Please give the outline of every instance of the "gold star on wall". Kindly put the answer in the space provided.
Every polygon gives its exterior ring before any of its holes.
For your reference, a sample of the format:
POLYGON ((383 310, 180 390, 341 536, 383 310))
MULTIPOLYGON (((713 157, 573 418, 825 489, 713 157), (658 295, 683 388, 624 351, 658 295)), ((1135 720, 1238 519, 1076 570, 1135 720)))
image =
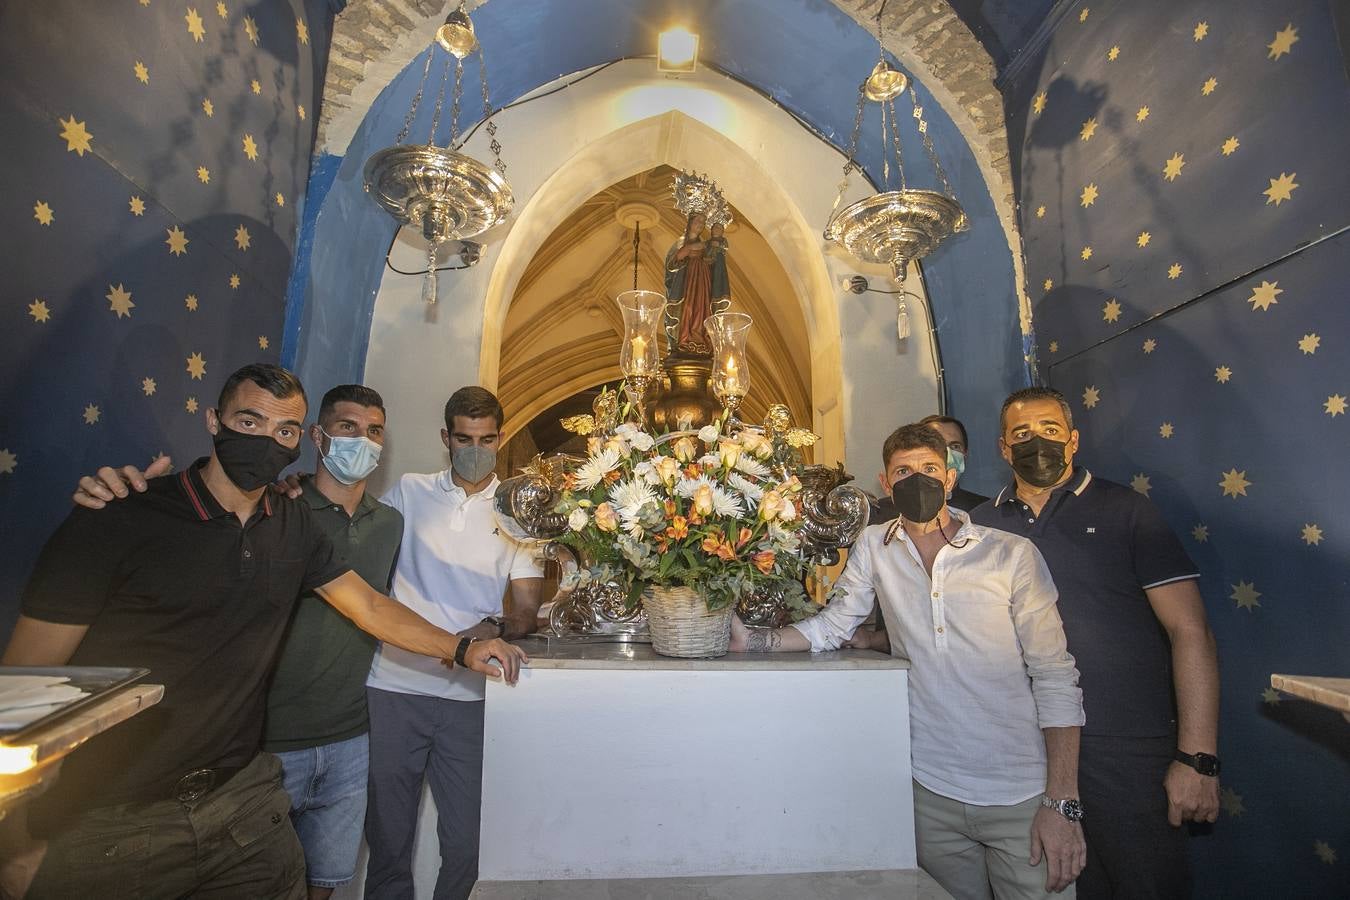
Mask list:
POLYGON ((1050 341, 1049 345, 1049 349, 1050 353, 1054 354, 1058 352, 1059 346, 1057 341, 1050 341))
POLYGON ((1195 27, 1193 31, 1193 39, 1195 42, 1199 42, 1205 38, 1208 32, 1209 27, 1207 21, 1200 21, 1195 27))
POLYGON ((1095 183, 1090 183, 1083 188, 1080 197, 1080 205, 1085 208, 1093 205, 1098 197, 1098 189, 1095 183))
POLYGON ((1085 408, 1092 409, 1097 405, 1100 399, 1100 391, 1094 386, 1087 386, 1083 393, 1082 398, 1085 408))
POLYGON ((1144 122, 1150 116, 1150 108, 1147 106, 1141 106, 1137 111, 1135 115, 1136 121, 1140 123, 1144 122))
POLYGON ((1245 811, 1242 795, 1240 795, 1230 787, 1224 787, 1221 793, 1221 797, 1220 802, 1223 809, 1230 817, 1241 817, 1245 811))
POLYGON ((198 409, 198 402, 195 397, 189 396, 185 403, 185 411, 191 414, 196 413, 198 409))
POLYGON ((1306 523, 1301 530, 1302 538, 1306 545, 1314 546, 1319 545, 1323 537, 1323 531, 1316 523, 1306 523))
POLYGON ((1148 476, 1142 473, 1138 473, 1133 478, 1131 482, 1131 487, 1137 492, 1147 497, 1151 488, 1150 480, 1148 476))
POLYGON ((193 352, 186 360, 186 369, 192 380, 199 380, 203 378, 206 368, 206 364, 201 354, 197 352, 193 352))
POLYGON ((213 117, 214 113, 214 103, 208 98, 204 98, 202 102, 202 108, 207 117, 213 117))
POLYGON ((241 225, 237 227, 234 238, 236 244, 239 250, 243 251, 247 251, 251 244, 251 238, 250 234, 245 226, 241 225))
POLYGON ((1278 282, 1269 282, 1263 280, 1260 286, 1253 289, 1252 295, 1246 300, 1253 305, 1253 310, 1269 311, 1270 306, 1278 304, 1276 297, 1285 291, 1277 287, 1278 282))
POLYGON ((1037 218, 1044 218, 1046 212, 1046 208, 1043 204, 1037 207, 1035 214, 1037 218))
POLYGON ((73 152, 82 157, 86 151, 91 150, 92 134, 88 132, 83 121, 76 121, 72 113, 68 120, 57 119, 59 123, 64 127, 59 136, 66 141, 68 152, 73 152))
POLYGON ((229 278, 228 282, 231 289, 238 289, 241 283, 240 277, 237 273, 232 273, 229 278))
POLYGON ((1284 201, 1291 199, 1293 190, 1300 186, 1294 180, 1296 173, 1282 173, 1278 178, 1269 180, 1271 185, 1263 192, 1267 197, 1267 205, 1273 203, 1277 206, 1284 201))
POLYGON ((1191 534, 1194 540, 1199 543, 1204 543, 1208 541, 1209 532, 1207 526, 1203 524, 1198 524, 1191 529, 1191 534))
POLYGON ((1317 839, 1314 843, 1314 852, 1323 863, 1330 865, 1335 863, 1337 858, 1336 850, 1330 846, 1327 842, 1317 839))
POLYGON ((1235 601, 1238 608, 1250 610, 1261 605, 1258 598, 1263 594, 1256 590, 1252 582, 1241 581, 1235 585, 1231 585, 1233 590, 1229 598, 1235 601))
POLYGON ((181 228, 174 226, 173 228, 166 230, 167 238, 165 242, 168 247, 171 254, 177 256, 184 255, 187 251, 187 246, 190 242, 181 228))
POLYGON ((285 207, 285 199, 282 193, 278 192, 274 196, 275 203, 279 207, 285 207))
POLYGON ((184 298, 185 306, 188 311, 197 311, 199 303, 197 296, 194 294, 189 294, 184 298))
POLYGON ((1285 28, 1275 34, 1273 41, 1267 45, 1269 51, 1268 58, 1273 60, 1279 58, 1283 55, 1290 53, 1293 44, 1299 40, 1296 29, 1289 23, 1285 28))
POLYGON ((242 146, 244 154, 251 161, 256 161, 258 157, 257 143, 251 134, 245 134, 242 139, 242 146))
POLYGON ((101 412, 98 406, 94 404, 88 404, 85 408, 82 415, 85 424, 90 425, 96 424, 101 419, 101 412))
POLYGON ((131 311, 136 305, 132 300, 132 293, 125 290, 124 286, 120 283, 115 286, 109 285, 109 293, 105 296, 110 304, 110 310, 116 314, 117 318, 130 317, 131 311))
POLYGON ((12 474, 15 470, 17 466, 17 456, 5 448, 0 448, 0 474, 12 474))
POLYGON ((309 45, 309 34, 307 26, 302 19, 296 18, 297 37, 300 43, 304 45, 309 45))
POLYGON ((1166 161, 1163 171, 1164 178, 1169 182, 1175 180, 1181 172, 1185 164, 1184 155, 1177 151, 1175 154, 1166 161))
POLYGON ((203 166, 198 166, 196 172, 196 176, 201 183, 208 184, 210 180, 210 170, 203 166))
POLYGON ((1217 78, 1211 77, 1202 84, 1201 92, 1203 96, 1209 96, 1216 90, 1218 83, 1217 78))
POLYGON ((188 31, 192 36, 195 42, 201 43, 204 40, 205 30, 202 18, 194 8, 189 7, 185 16, 188 31))
POLYGON ((1221 152, 1224 156, 1228 156, 1235 152, 1240 147, 1240 143, 1236 136, 1230 136, 1221 147, 1221 152))
POLYGON ((1306 355, 1313 355, 1320 346, 1320 336, 1314 333, 1310 333, 1304 335, 1298 342, 1299 349, 1306 355))
POLYGON ((1103 319, 1109 323, 1115 323, 1121 316, 1122 306, 1114 297, 1107 301, 1103 308, 1103 319))
POLYGON ((1142 345, 1142 350, 1146 355, 1152 353, 1156 349, 1157 341, 1152 338, 1147 338, 1142 345))
POLYGON ((259 46, 259 35, 257 25, 255 21, 252 17, 246 16, 243 23, 246 34, 250 42, 255 46, 259 46))
POLYGON ((1136 240, 1137 247, 1144 248, 1148 245, 1151 239, 1151 233, 1147 231, 1141 231, 1136 240))
POLYGON ((1090 8, 1085 8, 1080 11, 1079 18, 1079 23, 1085 22, 1089 16, 1090 12, 1090 8))
POLYGON ((129 209, 132 215, 139 217, 144 215, 146 207, 144 200, 138 196, 132 196, 129 200, 129 209))
POLYGON ((1262 692, 1263 702, 1272 706, 1279 705, 1282 699, 1278 691, 1272 687, 1266 687, 1262 692))
POLYGON ((149 74, 148 69, 142 61, 138 60, 133 67, 133 71, 135 78, 143 84, 149 84, 149 74))
POLYGON ((1169 422, 1163 422, 1159 429, 1159 434, 1162 439, 1170 439, 1174 434, 1174 426, 1169 422))
POLYGON ((1109 49, 1107 55, 1108 61, 1115 61, 1120 55, 1120 46, 1114 46, 1109 49))
POLYGON ((54 219, 53 209, 44 201, 38 201, 34 206, 34 218, 41 224, 48 227, 54 219))
POLYGON ((216 10, 218 17, 224 20, 228 18, 228 10, 224 2, 216 2, 216 10))
POLYGON ((1170 281, 1179 278, 1183 271, 1183 268, 1181 264, 1175 262, 1169 267, 1167 276, 1170 281))
POLYGON ((1091 259, 1093 255, 1093 248, 1090 246, 1085 246, 1080 253, 1081 259, 1085 261, 1091 259))
POLYGON ((1047 101, 1047 95, 1044 91, 1035 96, 1032 106, 1033 110, 1036 115, 1040 115, 1045 109, 1047 101))
POLYGON ((264 350, 268 349, 270 344, 269 339, 265 336, 258 336, 258 345, 260 349, 264 350))
POLYGON ((306 111, 304 105, 297 105, 297 113, 300 120, 306 120, 306 111))
POLYGON ((1095 116, 1085 121, 1080 131, 1080 141, 1087 141, 1091 139, 1098 126, 1095 116))
POLYGON ((151 396, 155 393, 157 388, 156 382, 153 378, 147 377, 142 379, 141 390, 145 396, 151 396))
POLYGON ((28 314, 34 319, 35 323, 46 323, 50 318, 50 311, 45 301, 41 299, 36 299, 28 305, 28 314))
POLYGON ((260 95, 262 88, 261 83, 256 79, 250 80, 250 89, 254 95, 260 95))
POLYGON ((1239 472, 1235 467, 1223 473, 1223 477, 1219 485, 1222 489, 1224 496, 1230 496, 1235 498, 1239 496, 1247 496, 1246 490, 1252 483, 1245 478, 1245 470, 1239 472))
POLYGON ((1329 396, 1324 405, 1324 411, 1333 418, 1339 415, 1345 414, 1347 407, 1347 399, 1344 395, 1334 394, 1329 396))
POLYGON ((1051 291, 1054 285, 1053 279, 1047 278, 1043 283, 1043 290, 1047 292, 1051 291))
POLYGON ((1214 373, 1216 381, 1220 383, 1226 383, 1231 379, 1232 371, 1228 366, 1220 366, 1215 369, 1214 373))

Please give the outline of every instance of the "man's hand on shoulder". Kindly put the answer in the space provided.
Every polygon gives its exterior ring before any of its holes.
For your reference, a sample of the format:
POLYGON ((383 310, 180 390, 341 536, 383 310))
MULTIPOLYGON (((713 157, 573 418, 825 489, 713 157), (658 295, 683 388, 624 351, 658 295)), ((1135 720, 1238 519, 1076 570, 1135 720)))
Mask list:
POLYGON ((276 494, 283 495, 291 499, 298 499, 303 493, 301 478, 299 474, 292 473, 275 483, 271 488, 276 494))
POLYGON ((142 493, 148 489, 147 479, 167 474, 172 468, 172 459, 168 456, 159 456, 143 472, 131 464, 116 469, 106 466, 98 470, 94 475, 81 477, 71 500, 76 504, 91 509, 102 509, 111 501, 128 497, 131 490, 142 493))
POLYGON ((1164 785, 1168 801, 1168 818, 1171 825, 1178 828, 1184 821, 1215 822, 1218 814, 1220 789, 1218 777, 1202 775, 1194 769, 1180 762, 1174 761, 1170 765, 1165 776, 1164 785))
POLYGON ((1033 866, 1038 866, 1043 855, 1046 861, 1046 889, 1051 892, 1060 892, 1076 879, 1086 865, 1086 844, 1081 824, 1070 821, 1054 809, 1042 807, 1037 810, 1031 828, 1031 854, 1029 862, 1033 866))

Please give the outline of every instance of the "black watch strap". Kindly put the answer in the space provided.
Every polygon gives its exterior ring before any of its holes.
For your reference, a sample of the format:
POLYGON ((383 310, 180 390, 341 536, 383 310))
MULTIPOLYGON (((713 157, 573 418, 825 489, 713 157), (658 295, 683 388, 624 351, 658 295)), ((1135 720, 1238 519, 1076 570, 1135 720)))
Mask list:
POLYGON ((1174 752, 1174 759, 1196 770, 1199 774, 1216 778, 1220 773, 1220 762, 1217 756, 1201 752, 1194 754, 1188 754, 1178 749, 1174 752))
POLYGON ((467 668, 466 655, 470 645, 477 640, 474 638, 464 638, 457 647, 453 659, 454 663, 458 666, 467 668))
POLYGON ((492 625, 497 628, 497 637, 502 639, 506 630, 506 622, 502 618, 495 616, 488 616, 481 620, 483 623, 492 625))

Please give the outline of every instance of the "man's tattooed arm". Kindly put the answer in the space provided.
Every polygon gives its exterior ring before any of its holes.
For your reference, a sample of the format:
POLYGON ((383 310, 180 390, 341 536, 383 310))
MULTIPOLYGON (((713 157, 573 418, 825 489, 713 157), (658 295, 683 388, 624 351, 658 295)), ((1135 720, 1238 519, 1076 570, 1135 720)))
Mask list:
POLYGON ((747 636, 745 652, 771 652, 779 650, 782 644, 782 638, 773 628, 761 627, 749 627, 747 636))

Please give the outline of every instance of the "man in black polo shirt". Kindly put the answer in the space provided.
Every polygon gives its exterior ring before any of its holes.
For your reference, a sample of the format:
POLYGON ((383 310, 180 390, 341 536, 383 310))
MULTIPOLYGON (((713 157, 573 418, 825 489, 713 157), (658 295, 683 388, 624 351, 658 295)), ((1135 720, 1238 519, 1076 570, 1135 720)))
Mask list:
POLYGON ((1096 477, 1073 463, 1080 439, 1064 397, 1050 388, 1029 388, 1010 395, 1002 408, 1000 450, 1013 469, 1014 482, 971 514, 972 521, 1028 536, 1044 556, 1059 592, 1058 606, 1071 651, 1080 669, 1086 719, 1081 738, 1080 777, 1089 862, 1076 883, 1079 898, 1183 898, 1191 895, 1184 820, 1214 822, 1218 808, 1217 718, 1219 685, 1215 644, 1196 582, 1198 571, 1152 502, 1132 489, 1096 477))
POLYGON ((282 788, 277 758, 258 752, 264 714, 266 682, 298 594, 312 589, 363 629, 393 644, 495 676, 494 658, 508 681, 514 681, 524 654, 501 641, 471 642, 444 632, 369 586, 338 559, 306 503, 269 495, 268 487, 297 454, 307 402, 295 376, 274 365, 245 366, 226 381, 218 406, 205 416, 215 446, 210 457, 103 512, 76 509, 47 543, 23 597, 21 613, 3 664, 147 666, 167 689, 162 703, 89 742, 67 760, 60 780, 30 811, 30 831, 51 841, 28 842, 15 824, 6 835, 4 883, 22 895, 24 876, 36 870, 28 897, 106 896, 114 889, 131 896, 176 897, 190 894, 259 898, 304 898, 304 859, 289 820, 290 799, 282 788))

